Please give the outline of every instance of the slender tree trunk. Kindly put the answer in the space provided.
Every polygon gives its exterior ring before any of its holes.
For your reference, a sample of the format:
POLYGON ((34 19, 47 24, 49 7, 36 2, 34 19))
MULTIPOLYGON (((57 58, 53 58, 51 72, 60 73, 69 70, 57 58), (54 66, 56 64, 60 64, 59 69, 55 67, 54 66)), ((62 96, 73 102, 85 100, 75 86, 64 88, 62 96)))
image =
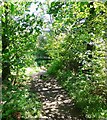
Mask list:
POLYGON ((2 62, 2 80, 5 81, 6 80, 7 82, 10 72, 10 68, 9 57, 9 53, 8 55, 9 51, 9 45, 8 30, 8 3, 5 2, 3 8, 4 6, 4 10, 5 10, 3 14, 2 12, 2 59, 3 57, 2 62))
MULTIPOLYGON (((105 69, 106 79, 107 77, 107 15, 105 15, 105 25, 104 23, 105 29, 104 39, 105 41, 105 67, 106 71, 105 69)), ((107 8, 107 2, 106 0, 105 4, 106 10, 107 8)), ((107 81, 106 82, 107 84, 107 81)))

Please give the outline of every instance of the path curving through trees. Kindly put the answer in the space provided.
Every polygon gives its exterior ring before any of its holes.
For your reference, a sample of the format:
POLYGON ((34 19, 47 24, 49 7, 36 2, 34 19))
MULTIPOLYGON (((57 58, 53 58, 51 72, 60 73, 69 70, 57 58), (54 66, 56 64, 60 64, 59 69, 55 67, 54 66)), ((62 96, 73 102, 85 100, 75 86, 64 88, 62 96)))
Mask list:
POLYGON ((41 111, 40 119, 51 120, 86 120, 86 118, 81 114, 80 110, 75 107, 74 103, 68 96, 66 92, 59 84, 56 79, 52 78, 47 79, 49 80, 44 80, 40 79, 41 72, 40 74, 40 72, 32 75, 33 79, 31 83, 31 91, 35 92, 39 97, 41 101, 43 106, 42 107, 42 113, 41 111))

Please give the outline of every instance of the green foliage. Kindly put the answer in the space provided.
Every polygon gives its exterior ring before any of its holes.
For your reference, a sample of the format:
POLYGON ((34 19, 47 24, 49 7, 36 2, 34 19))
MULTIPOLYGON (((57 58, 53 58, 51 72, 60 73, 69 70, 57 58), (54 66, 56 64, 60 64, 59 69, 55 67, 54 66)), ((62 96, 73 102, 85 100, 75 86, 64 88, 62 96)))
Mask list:
POLYGON ((44 37, 43 35, 40 35, 37 40, 36 45, 35 58, 36 63, 37 61, 38 66, 46 66, 47 62, 48 63, 50 62, 46 60, 41 59, 43 58, 47 58, 46 57, 48 58, 49 56, 46 48, 45 47, 47 43, 47 41, 44 37))
MULTIPOLYGON (((2 30, 2 47, 3 77, 7 76, 5 79, 3 78, 3 119, 14 119, 16 113, 20 113, 23 119, 30 118, 33 116, 38 117, 39 114, 40 102, 38 102, 37 96, 30 96, 29 89, 27 86, 27 82, 24 77, 25 69, 35 62, 35 57, 47 56, 53 59, 48 70, 48 74, 53 75, 60 81, 63 87, 67 90, 69 94, 74 100, 77 106, 82 109, 85 114, 87 118, 96 119, 102 119, 107 117, 107 96, 106 75, 103 69, 106 69, 105 62, 105 54, 106 48, 105 44, 106 42, 107 2, 72 2, 68 0, 67 2, 52 2, 48 7, 47 13, 51 15, 53 21, 47 21, 47 24, 43 19, 43 15, 41 14, 37 16, 33 13, 29 13, 29 9, 32 2, 2 2, 2 5, 0 7, 2 10, 1 16, 2 30), (43 28, 49 27, 50 31, 47 33, 43 32, 43 28)), ((38 2, 34 2, 38 7, 42 8, 42 4, 38 2)), ((37 62, 43 65, 48 63, 45 62, 37 62)), ((34 8, 37 10, 39 8, 34 8)))
POLYGON ((2 119, 9 120, 9 119, 13 120, 18 118, 15 115, 14 117, 15 113, 19 112, 21 114, 21 118, 28 119, 26 118, 31 118, 35 117, 38 118, 39 116, 40 109, 41 105, 38 99, 37 100, 37 96, 29 91, 27 85, 26 87, 24 86, 19 86, 21 87, 16 86, 12 86, 8 84, 7 85, 3 85, 3 104, 2 119))
POLYGON ((34 64, 34 58, 33 54, 35 53, 36 47, 36 41, 37 37, 40 33, 40 29, 37 27, 42 25, 42 21, 39 17, 37 18, 34 14, 30 14, 28 11, 31 4, 31 2, 27 3, 28 2, 7 2, 3 1, 1 6, 2 12, 1 22, 2 24, 2 58, 3 68, 4 68, 2 72, 3 74, 2 78, 3 82, 3 98, 2 102, 3 104, 2 114, 2 118, 6 120, 12 120, 18 119, 18 115, 23 119, 34 118, 39 116, 40 108, 41 104, 37 98, 37 96, 31 93, 27 84, 28 84, 27 77, 25 77, 25 68, 34 64), (6 71, 8 68, 8 74, 7 71, 6 71))
POLYGON ((50 7, 48 11, 49 14, 53 14, 55 18, 57 15, 58 11, 60 11, 61 7, 65 4, 62 2, 52 2, 50 7))
MULTIPOLYGON (((70 95, 73 100, 74 98, 75 103, 77 106, 78 107, 84 111, 82 112, 85 112, 87 118, 96 119, 102 118, 106 118, 107 116, 106 111, 107 107, 106 104, 106 100, 104 96, 100 94, 99 95, 98 88, 96 88, 95 83, 93 83, 89 80, 87 80, 87 77, 81 73, 76 76, 71 73, 73 72, 67 71, 68 72, 62 71, 64 72, 59 72, 58 80, 60 81, 63 87, 67 90, 69 95, 70 95), (95 92, 96 91, 98 92, 95 92)), ((103 85, 103 90, 105 89, 103 85)), ((101 88, 100 89, 101 91, 101 88)))
POLYGON ((61 69, 62 63, 61 61, 57 60, 55 62, 54 60, 51 64, 51 68, 50 66, 49 69, 47 71, 48 74, 55 77, 56 75, 57 77, 58 70, 61 69))
MULTIPOLYGON (((3 58, 4 66, 7 66, 10 70, 10 77, 13 73, 16 74, 18 77, 18 73, 19 73, 21 68, 31 66, 29 65, 34 63, 34 58, 33 54, 35 53, 36 49, 36 41, 37 37, 40 33, 40 31, 37 27, 42 25, 42 22, 40 18, 38 18, 33 14, 28 13, 27 10, 29 10, 29 7, 31 3, 30 1, 29 4, 26 2, 20 2, 19 5, 16 1, 16 3, 12 3, 4 2, 4 6, 2 6, 3 11, 2 16, 3 16, 2 19, 5 19, 5 23, 4 21, 2 25, 3 29, 3 33, 4 37, 2 37, 3 45, 3 52, 2 54, 3 58), (8 10, 8 14, 5 14, 5 11, 8 10), (4 29, 7 27, 9 29, 4 29), (36 23, 35 21, 36 18, 36 23), (31 44, 34 43, 35 43, 35 44, 31 44), (10 64, 8 65, 5 64, 10 64)), ((5 72, 3 69, 3 73, 5 72)))
MULTIPOLYGON (((82 3, 82 2, 78 3, 74 2, 68 2, 64 4, 64 6, 57 12, 57 16, 52 10, 52 14, 54 18, 53 26, 53 31, 49 37, 49 41, 47 45, 49 54, 54 60, 50 66, 48 70, 50 75, 51 74, 55 74, 62 85, 68 92, 71 97, 72 98, 73 98, 77 106, 85 113, 87 118, 96 119, 102 119, 107 117, 107 104, 106 106, 107 100, 106 79, 106 75, 104 71, 105 67, 105 48, 106 50, 105 44, 106 40, 104 39, 106 30, 105 24, 107 11, 106 6, 106 4, 101 2, 89 2, 91 3, 86 2, 82 3)), ((54 9, 58 6, 54 4, 54 9)))

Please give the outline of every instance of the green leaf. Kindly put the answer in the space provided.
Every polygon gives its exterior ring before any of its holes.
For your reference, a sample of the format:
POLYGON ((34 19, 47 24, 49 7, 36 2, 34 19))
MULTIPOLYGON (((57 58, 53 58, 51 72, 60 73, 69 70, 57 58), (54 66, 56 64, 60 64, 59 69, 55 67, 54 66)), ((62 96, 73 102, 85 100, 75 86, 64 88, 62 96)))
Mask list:
POLYGON ((12 15, 14 12, 14 4, 11 3, 11 8, 10 8, 12 15))
POLYGON ((5 18, 3 17, 2 17, 2 22, 6 23, 5 22, 5 18))

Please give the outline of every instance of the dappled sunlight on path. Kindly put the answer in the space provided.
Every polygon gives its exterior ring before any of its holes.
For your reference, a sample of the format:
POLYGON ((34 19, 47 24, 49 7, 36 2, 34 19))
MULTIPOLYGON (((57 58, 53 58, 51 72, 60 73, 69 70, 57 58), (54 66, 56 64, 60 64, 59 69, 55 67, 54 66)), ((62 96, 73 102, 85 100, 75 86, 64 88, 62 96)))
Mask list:
POLYGON ((42 102, 43 106, 42 108, 42 112, 40 116, 40 119, 44 119, 43 118, 47 120, 52 120, 50 119, 55 120, 86 120, 81 113, 80 110, 75 107, 73 101, 69 98, 67 94, 64 90, 55 79, 51 78, 52 79, 44 80, 40 79, 40 73, 33 75, 33 79, 31 83, 31 90, 36 93, 37 93, 39 97, 42 102))

